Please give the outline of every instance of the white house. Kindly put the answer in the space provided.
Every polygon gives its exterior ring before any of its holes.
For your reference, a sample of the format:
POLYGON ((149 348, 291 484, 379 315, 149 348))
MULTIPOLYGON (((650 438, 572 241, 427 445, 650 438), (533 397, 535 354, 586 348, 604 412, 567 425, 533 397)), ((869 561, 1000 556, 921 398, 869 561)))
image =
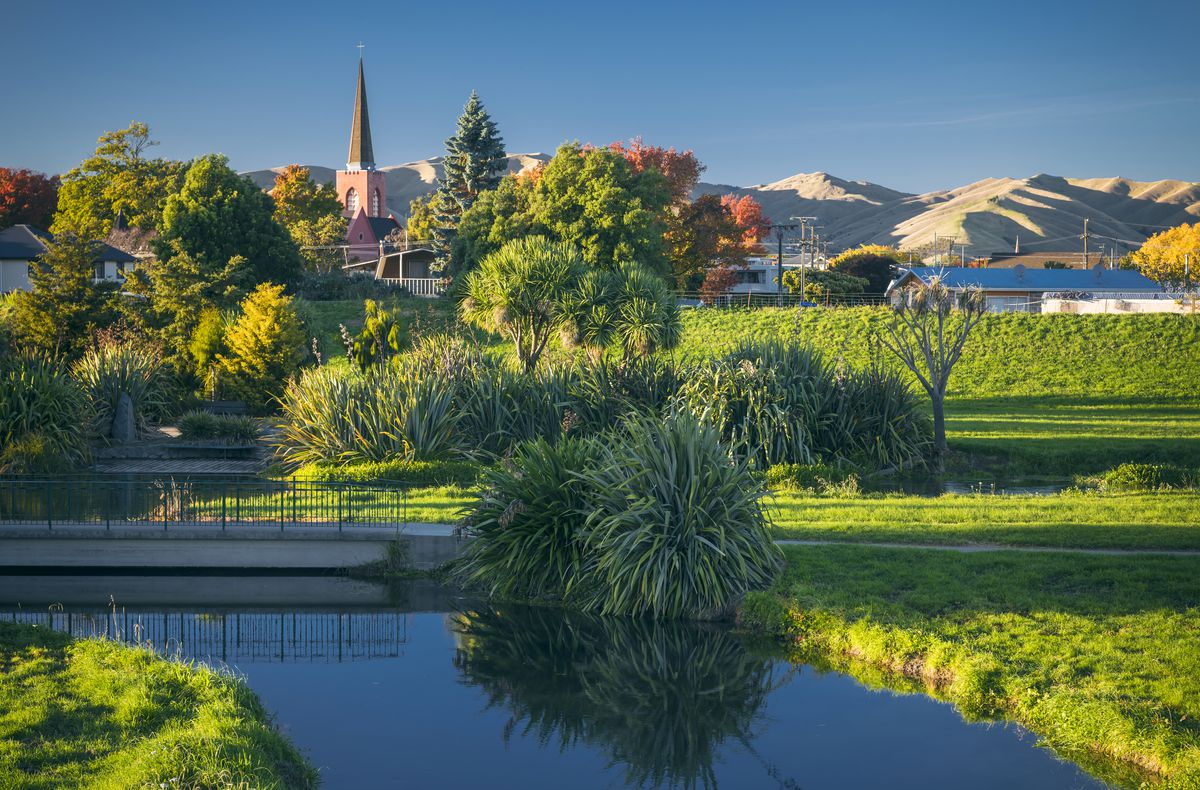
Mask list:
MULTIPOLYGON (((894 304, 899 300, 901 291, 919 281, 926 282, 937 276, 953 293, 975 287, 984 291, 988 312, 1027 312, 1060 311, 1059 302, 1153 301, 1168 302, 1171 298, 1160 285, 1133 270, 1109 269, 1097 265, 1089 269, 1029 269, 1018 265, 1010 268, 934 267, 901 268, 887 290, 887 296, 894 304)), ((1086 312, 1090 310, 1061 310, 1065 312, 1086 312)))
MULTIPOLYGON (((47 243, 53 241, 53 236, 49 232, 28 225, 20 224, 0 231, 0 293, 31 289, 29 274, 30 268, 47 249, 47 243)), ((135 257, 105 243, 96 242, 93 281, 124 283, 126 273, 132 270, 138 261, 135 257)))

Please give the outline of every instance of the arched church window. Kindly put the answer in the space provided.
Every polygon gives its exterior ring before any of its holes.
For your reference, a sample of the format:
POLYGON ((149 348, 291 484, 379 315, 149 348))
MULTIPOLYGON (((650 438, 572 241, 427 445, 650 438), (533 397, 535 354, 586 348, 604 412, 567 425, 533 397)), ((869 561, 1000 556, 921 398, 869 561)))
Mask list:
POLYGON ((371 206, 371 215, 375 217, 380 216, 380 193, 378 189, 373 190, 371 206))
POLYGON ((350 188, 346 194, 345 204, 348 212, 352 215, 358 210, 358 196, 356 191, 354 188, 350 188))

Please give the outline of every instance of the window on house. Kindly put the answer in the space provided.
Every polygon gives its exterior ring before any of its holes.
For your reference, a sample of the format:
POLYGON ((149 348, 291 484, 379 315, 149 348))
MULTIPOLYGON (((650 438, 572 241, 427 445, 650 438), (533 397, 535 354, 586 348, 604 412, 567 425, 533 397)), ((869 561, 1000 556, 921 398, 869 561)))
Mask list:
POLYGON ((353 215, 358 210, 358 196, 356 190, 351 187, 346 194, 345 204, 348 212, 353 215))

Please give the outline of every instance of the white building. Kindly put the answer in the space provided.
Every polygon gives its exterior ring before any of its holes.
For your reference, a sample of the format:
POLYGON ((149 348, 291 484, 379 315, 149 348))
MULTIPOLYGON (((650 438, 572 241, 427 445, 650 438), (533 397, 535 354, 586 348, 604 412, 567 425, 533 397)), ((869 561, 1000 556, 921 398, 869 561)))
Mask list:
MULTIPOLYGON (((48 232, 22 223, 0 231, 0 293, 32 289, 29 274, 30 268, 47 249, 47 243, 53 241, 53 236, 48 232)), ((135 257, 105 243, 96 242, 93 281, 123 283, 127 272, 131 272, 138 261, 135 257)))

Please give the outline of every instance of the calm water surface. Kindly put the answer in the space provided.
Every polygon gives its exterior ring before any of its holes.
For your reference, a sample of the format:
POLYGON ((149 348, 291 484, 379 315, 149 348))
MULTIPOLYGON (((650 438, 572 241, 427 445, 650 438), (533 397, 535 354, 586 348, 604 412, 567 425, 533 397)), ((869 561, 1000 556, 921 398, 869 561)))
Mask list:
POLYGON ((922 696, 869 690, 848 676, 791 664, 754 649, 722 627, 593 618, 534 608, 494 608, 459 598, 453 593, 422 582, 392 588, 337 578, 241 577, 227 578, 0 576, 0 619, 29 621, 82 634, 101 633, 149 642, 169 653, 231 667, 243 675, 276 715, 280 726, 319 768, 327 788, 600 788, 621 787, 834 788, 1092 788, 1105 786, 1042 748, 1017 726, 965 723, 951 707, 922 696))

